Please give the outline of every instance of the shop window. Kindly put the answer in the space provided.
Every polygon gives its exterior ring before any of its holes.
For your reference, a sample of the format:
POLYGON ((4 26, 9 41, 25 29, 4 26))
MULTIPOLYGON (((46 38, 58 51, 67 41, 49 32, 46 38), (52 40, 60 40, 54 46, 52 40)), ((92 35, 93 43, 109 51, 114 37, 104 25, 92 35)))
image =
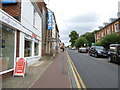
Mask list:
POLYGON ((39 53, 39 44, 35 42, 34 49, 35 56, 37 56, 39 53))
POLYGON ((0 51, 2 51, 0 59, 0 72, 8 70, 13 68, 14 66, 14 55, 15 51, 14 53, 15 45, 15 31, 11 28, 4 25, 0 25, 0 51))
POLYGON ((28 57, 32 56, 32 41, 25 39, 25 44, 24 53, 24 57, 28 57))

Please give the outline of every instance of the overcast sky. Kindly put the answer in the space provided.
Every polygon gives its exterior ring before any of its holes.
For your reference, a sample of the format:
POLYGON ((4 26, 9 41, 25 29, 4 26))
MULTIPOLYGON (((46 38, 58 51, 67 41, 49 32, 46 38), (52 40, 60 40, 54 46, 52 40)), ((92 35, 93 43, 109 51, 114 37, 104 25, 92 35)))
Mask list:
MULTIPOLYGON (((49 6, 46 7, 50 8, 55 14, 55 15, 57 22, 60 33, 60 37, 61 41, 65 43, 65 45, 69 45, 69 35, 72 30, 76 30, 80 35, 85 33, 88 32, 98 29, 98 26, 103 26, 104 21, 105 22, 109 22, 109 18, 117 18, 118 7, 118 3, 120 0, 49 0, 49 6)), ((48 0, 45 0, 46 4, 48 4, 48 0)))

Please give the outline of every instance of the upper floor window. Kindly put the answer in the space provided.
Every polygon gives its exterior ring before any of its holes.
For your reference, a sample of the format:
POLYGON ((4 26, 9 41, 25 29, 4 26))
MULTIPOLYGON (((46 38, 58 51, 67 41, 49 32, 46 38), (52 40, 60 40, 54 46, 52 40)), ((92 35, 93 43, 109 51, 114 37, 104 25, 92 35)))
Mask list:
POLYGON ((105 33, 103 31, 102 33, 102 37, 104 37, 105 33))
POLYGON ((108 34, 112 33, 110 32, 110 28, 107 29, 108 34))
POLYGON ((33 19, 33 24, 35 27, 35 21, 36 17, 35 19, 37 11, 34 9, 34 13, 33 16, 34 14, 33 19))
POLYGON ((119 25, 118 24, 119 23, 115 24, 115 32, 119 32, 119 25))

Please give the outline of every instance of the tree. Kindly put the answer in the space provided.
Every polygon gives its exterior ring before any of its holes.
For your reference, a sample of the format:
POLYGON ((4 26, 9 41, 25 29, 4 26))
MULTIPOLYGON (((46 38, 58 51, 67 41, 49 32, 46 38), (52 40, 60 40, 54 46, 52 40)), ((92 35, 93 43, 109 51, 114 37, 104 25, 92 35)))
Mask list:
POLYGON ((103 46, 107 49, 108 49, 110 44, 120 44, 120 35, 116 34, 117 33, 113 33, 104 37, 103 38, 101 42, 102 46, 103 46))
POLYGON ((90 33, 91 32, 88 32, 80 36, 86 38, 88 41, 88 45, 91 46, 91 43, 95 43, 95 35, 94 34, 98 31, 96 30, 90 33))
POLYGON ((82 46, 84 46, 84 44, 88 44, 87 38, 86 40, 84 37, 79 37, 75 42, 75 46, 78 48, 82 46))
POLYGON ((75 31, 71 31, 70 36, 69 34, 70 40, 69 42, 71 42, 71 45, 72 47, 75 46, 75 40, 79 38, 79 34, 75 31))
POLYGON ((96 46, 102 46, 102 45, 101 41, 97 42, 93 45, 96 46))

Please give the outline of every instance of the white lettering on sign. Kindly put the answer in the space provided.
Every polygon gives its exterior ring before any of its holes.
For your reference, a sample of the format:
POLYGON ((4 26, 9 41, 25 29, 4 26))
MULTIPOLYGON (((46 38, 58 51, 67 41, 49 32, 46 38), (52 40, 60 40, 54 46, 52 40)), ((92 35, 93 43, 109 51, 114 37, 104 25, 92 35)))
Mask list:
POLYGON ((16 27, 17 25, 15 22, 11 21, 9 17, 2 16, 2 20, 6 22, 8 24, 10 24, 16 27))

